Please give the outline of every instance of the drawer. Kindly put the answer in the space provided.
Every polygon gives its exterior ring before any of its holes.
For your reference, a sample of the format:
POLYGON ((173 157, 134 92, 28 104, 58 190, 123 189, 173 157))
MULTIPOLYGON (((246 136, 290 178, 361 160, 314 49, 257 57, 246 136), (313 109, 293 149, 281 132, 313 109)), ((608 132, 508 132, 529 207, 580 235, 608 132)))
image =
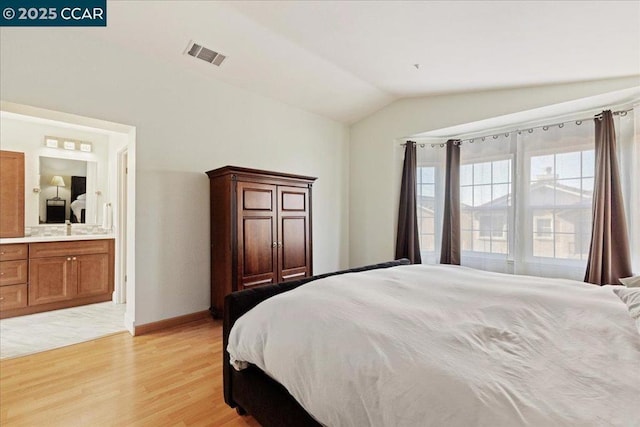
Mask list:
POLYGON ((0 261, 5 261, 16 260, 27 259, 28 252, 28 248, 27 244, 6 244, 4 245, 0 245, 0 261))
POLYGON ((29 255, 29 259, 38 258, 64 256, 78 255, 108 253, 111 240, 107 239, 101 240, 71 241, 64 241, 40 243, 30 243, 29 255))
POLYGON ((28 260, 19 260, 17 261, 4 261, 0 262, 0 286, 20 284, 27 283, 28 271, 28 260))
POLYGON ((27 307, 27 284, 19 284, 17 285, 4 286, 0 287, 0 311, 8 310, 13 309, 27 307))

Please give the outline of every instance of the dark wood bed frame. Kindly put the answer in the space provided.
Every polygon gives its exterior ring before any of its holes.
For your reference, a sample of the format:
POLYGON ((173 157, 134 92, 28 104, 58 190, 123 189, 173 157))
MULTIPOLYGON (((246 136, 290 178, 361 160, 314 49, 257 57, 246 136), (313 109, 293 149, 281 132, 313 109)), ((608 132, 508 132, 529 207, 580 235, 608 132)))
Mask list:
POLYGON ((289 393, 281 384, 271 378, 258 368, 252 365, 245 370, 237 371, 230 366, 230 356, 226 350, 230 331, 237 319, 261 302, 275 295, 289 291, 311 281, 330 276, 348 273, 393 267, 411 263, 406 259, 399 260, 309 277, 295 281, 271 285, 260 286, 229 294, 225 298, 223 329, 223 366, 224 398, 226 403, 242 415, 250 414, 264 427, 290 427, 321 426, 289 393))

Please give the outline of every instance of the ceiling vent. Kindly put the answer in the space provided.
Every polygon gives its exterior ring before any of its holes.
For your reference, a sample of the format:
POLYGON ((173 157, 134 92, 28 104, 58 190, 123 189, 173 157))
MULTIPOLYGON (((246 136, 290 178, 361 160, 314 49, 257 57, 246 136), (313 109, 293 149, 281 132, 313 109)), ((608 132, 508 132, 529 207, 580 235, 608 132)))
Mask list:
POLYGON ((226 58, 226 56, 193 42, 189 42, 186 53, 191 56, 195 57, 219 67, 226 58))

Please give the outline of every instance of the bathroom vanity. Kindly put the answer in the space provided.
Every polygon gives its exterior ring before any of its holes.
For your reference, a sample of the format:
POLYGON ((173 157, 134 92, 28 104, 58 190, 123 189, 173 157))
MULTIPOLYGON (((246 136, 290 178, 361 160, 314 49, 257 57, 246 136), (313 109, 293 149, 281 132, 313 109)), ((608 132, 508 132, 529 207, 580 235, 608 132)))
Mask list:
POLYGON ((69 236, 44 236, 0 239, 0 318, 4 318, 111 300, 114 287, 114 240, 111 235, 71 235, 69 236))

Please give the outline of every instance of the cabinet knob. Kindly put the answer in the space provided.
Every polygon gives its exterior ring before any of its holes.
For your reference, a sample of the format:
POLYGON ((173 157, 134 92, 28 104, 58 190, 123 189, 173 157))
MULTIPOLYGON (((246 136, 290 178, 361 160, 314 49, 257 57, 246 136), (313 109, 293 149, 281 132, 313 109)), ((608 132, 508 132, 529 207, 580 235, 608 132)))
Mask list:
POLYGON ((5 273, 4 272, 0 272, 0 276, 3 276, 5 273))
POLYGON ((5 298, 4 297, 0 297, 0 301, 3 301, 5 298))
POLYGON ((272 245, 273 248, 276 248, 277 246, 277 242, 273 242, 272 245))
POLYGON ((75 260, 78 258, 74 257, 71 259, 75 260))
POLYGON ((4 255, 5 253, 3 250, 1 253, 0 251, 0 255, 4 255))
POLYGON ((282 242, 278 242, 278 246, 280 249, 283 245, 282 242))
POLYGON ((69 257, 67 257, 67 261, 70 261, 72 259, 69 257))

